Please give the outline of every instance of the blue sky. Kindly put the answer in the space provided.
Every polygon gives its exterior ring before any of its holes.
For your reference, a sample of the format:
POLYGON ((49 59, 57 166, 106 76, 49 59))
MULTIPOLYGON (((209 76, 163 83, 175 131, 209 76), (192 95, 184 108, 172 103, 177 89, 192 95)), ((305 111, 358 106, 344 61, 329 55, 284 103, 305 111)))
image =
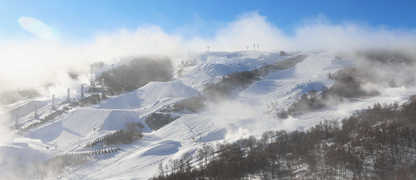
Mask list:
MULTIPOLYGON (((56 0, 52 1, 38 0, 0 0, 0 63, 8 63, 0 67, 0 84, 6 84, 10 87, 34 87, 51 82, 63 83, 61 87, 71 87, 72 82, 67 76, 68 69, 88 72, 90 64, 100 61, 111 63, 116 59, 128 56, 145 55, 164 55, 177 62, 190 57, 185 57, 197 53, 204 53, 209 45, 211 51, 246 51, 247 46, 251 47, 255 44, 259 44, 259 50, 264 52, 329 50, 334 51, 350 51, 379 48, 407 48, 416 49, 416 23, 415 4, 411 1, 387 1, 321 0, 249 1, 245 0, 231 1, 168 1, 86 0, 82 1, 56 0)), ((72 84, 78 88, 79 84, 72 84)))
POLYGON ((169 34, 181 33, 184 37, 190 36, 211 37, 225 24, 234 20, 240 15, 249 12, 254 11, 263 16, 267 17, 267 21, 279 28, 285 35, 292 35, 295 28, 306 19, 323 14, 334 23, 339 23, 346 21, 361 23, 376 27, 383 26, 394 29, 413 29, 416 25, 415 3, 411 1, 360 1, 330 0, 322 1, 318 0, 292 1, 171 1, 128 1, 124 0, 118 1, 97 0, 79 1, 65 1, 25 0, 21 1, 9 0, 0 2, 0 39, 5 40, 30 38, 34 36, 22 28, 18 22, 20 17, 30 17, 38 19, 48 25, 59 38, 69 41, 75 39, 79 40, 93 38, 96 34, 113 32, 123 28, 133 30, 139 27, 144 27, 155 24, 169 34))

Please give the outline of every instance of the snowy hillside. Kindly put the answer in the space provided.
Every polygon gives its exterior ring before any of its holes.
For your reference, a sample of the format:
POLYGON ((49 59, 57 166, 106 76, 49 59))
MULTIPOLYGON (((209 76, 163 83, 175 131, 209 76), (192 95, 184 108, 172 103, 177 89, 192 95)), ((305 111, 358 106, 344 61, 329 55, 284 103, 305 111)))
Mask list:
MULTIPOLYGON (((349 102, 293 116, 283 120, 273 117, 276 112, 289 106, 298 98, 309 91, 316 90, 319 94, 323 87, 331 87, 335 80, 327 78, 329 73, 333 74, 342 68, 356 65, 354 60, 337 58, 329 52, 314 53, 308 52, 297 53, 281 56, 277 53, 251 51, 249 52, 211 52, 195 55, 194 63, 183 67, 183 73, 171 81, 165 82, 151 82, 137 90, 109 97, 97 104, 83 107, 75 106, 54 120, 46 122, 31 129, 7 143, 0 145, 0 152, 4 159, 0 159, 1 166, 0 173, 13 172, 19 173, 25 170, 18 167, 26 164, 26 173, 25 178, 40 179, 41 175, 35 173, 33 162, 41 162, 63 154, 84 153, 109 148, 120 148, 117 152, 97 155, 80 165, 65 169, 57 175, 48 175, 45 179, 148 179, 158 173, 158 165, 162 162, 166 164, 170 159, 180 158, 186 153, 194 154, 206 141, 213 144, 226 140, 232 142, 251 136, 261 138, 262 133, 269 130, 291 130, 308 128, 325 119, 341 119, 350 115, 355 111, 372 106, 375 102, 392 103, 396 101, 400 104, 408 100, 410 95, 416 94, 416 87, 394 87, 383 89, 378 96, 356 99, 349 102), (305 59, 293 67, 273 72, 241 90, 234 90, 235 98, 219 102, 207 102, 205 108, 197 113, 183 111, 170 113, 179 118, 154 131, 150 129, 144 120, 152 114, 190 97, 205 96, 204 84, 217 82, 224 76, 235 72, 250 71, 295 57, 306 54, 305 59), (125 124, 131 122, 144 124, 142 139, 129 144, 121 144, 104 147, 98 146, 83 148, 89 143, 125 128, 125 124), (270 103, 275 103, 274 109, 270 108, 270 103)), ((41 118, 53 113, 49 96, 39 98, 8 106, 7 114, 0 115, 5 120, 7 128, 14 128, 15 114, 19 110, 19 125, 25 127, 40 120, 34 120, 33 105, 37 104, 41 118)), ((69 105, 62 99, 58 99, 58 110, 69 105)), ((96 71, 96 77, 109 67, 96 71)))

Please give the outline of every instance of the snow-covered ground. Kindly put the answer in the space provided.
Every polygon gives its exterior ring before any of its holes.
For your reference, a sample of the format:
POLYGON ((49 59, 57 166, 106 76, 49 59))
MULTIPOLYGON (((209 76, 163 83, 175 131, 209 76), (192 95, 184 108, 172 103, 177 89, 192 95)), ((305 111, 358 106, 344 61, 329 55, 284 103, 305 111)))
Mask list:
MULTIPOLYGON (((144 126, 144 138, 131 144, 114 146, 121 148, 120 152, 100 156, 77 168, 63 172, 59 177, 65 179, 147 179, 156 174, 159 163, 180 157, 187 152, 193 153, 205 142, 215 143, 225 141, 235 141, 241 138, 253 135, 259 138, 264 131, 271 130, 290 130, 307 128, 325 119, 341 119, 351 114, 355 111, 371 106, 376 102, 385 103, 392 103, 396 101, 402 103, 408 99, 409 95, 416 94, 416 87, 404 88, 388 88, 381 91, 381 95, 365 99, 358 99, 348 103, 303 114, 284 120, 273 118, 266 106, 272 102, 278 102, 277 108, 282 109, 290 105, 294 99, 311 90, 321 91, 323 86, 330 87, 334 82, 328 78, 327 73, 334 73, 341 68, 354 65, 354 61, 337 59, 330 52, 289 54, 285 57, 274 53, 251 51, 252 52, 211 52, 195 56, 195 63, 185 68, 180 78, 169 82, 152 82, 141 88, 131 92, 111 97, 93 106, 75 108, 57 119, 46 123, 33 129, 10 142, 0 145, 1 168, 0 173, 14 169, 20 165, 29 164, 34 161, 43 161, 63 153, 85 151, 98 149, 82 149, 87 143, 123 128, 127 122, 141 122, 144 126), (256 82, 246 89, 238 92, 237 98, 219 103, 209 103, 207 108, 201 112, 193 114, 181 114, 180 118, 156 131, 152 131, 146 124, 144 120, 148 115, 176 102, 199 94, 203 95, 203 83, 218 81, 220 77, 238 71, 252 70, 268 64, 272 64, 301 54, 308 55, 304 61, 291 68, 274 72, 256 82), (45 147, 53 147, 56 142, 58 149, 45 147)), ((24 126, 34 122, 32 106, 37 102, 39 109, 39 115, 44 116, 51 113, 51 101, 47 96, 8 106, 5 111, 13 114, 15 110, 20 112, 19 123, 24 126)), ((7 127, 13 126, 14 118, 2 114, 0 118, 5 118, 7 127)), ((65 104, 57 103, 62 108, 65 104)), ((48 177, 54 180, 58 177, 48 177)))

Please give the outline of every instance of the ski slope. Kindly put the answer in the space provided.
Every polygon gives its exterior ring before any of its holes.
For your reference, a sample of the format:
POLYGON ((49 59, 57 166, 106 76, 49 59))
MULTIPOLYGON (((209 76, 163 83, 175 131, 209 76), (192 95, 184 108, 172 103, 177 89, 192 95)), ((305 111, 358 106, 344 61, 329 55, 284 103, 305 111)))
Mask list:
MULTIPOLYGON (((329 87, 333 85, 333 80, 328 79, 327 73, 334 73, 341 68, 354 65, 354 61, 335 58, 330 52, 312 53, 306 52, 281 56, 275 53, 254 51, 249 52, 210 52, 196 56, 196 64, 185 67, 181 77, 168 82, 152 82, 138 89, 131 92, 110 97, 93 106, 74 108, 54 121, 48 122, 25 133, 23 137, 16 138, 11 142, 0 145, 0 153, 6 157, 4 161, 8 163, 2 171, 36 160, 41 161, 63 153, 78 152, 99 149, 99 147, 84 149, 85 144, 125 127, 125 122, 141 122, 144 126, 144 138, 131 144, 113 146, 123 149, 119 152, 103 155, 98 155, 96 159, 88 162, 82 166, 67 170, 57 177, 47 177, 52 179, 147 179, 156 174, 159 163, 166 163, 170 159, 180 158, 185 153, 193 153, 206 142, 211 143, 222 142, 226 140, 231 142, 253 135, 258 138, 267 130, 284 130, 305 129, 325 119, 341 119, 350 115, 356 110, 360 110, 372 105, 376 102, 384 103, 403 102, 407 100, 411 94, 416 94, 416 87, 388 88, 381 91, 381 95, 365 99, 359 99, 334 107, 326 108, 292 117, 286 120, 279 120, 272 117, 275 110, 267 109, 267 105, 272 102, 278 102, 277 109, 283 109, 293 103, 294 99, 311 90, 321 91, 323 86, 329 87), (301 54, 307 55, 306 59, 293 67, 271 73, 242 91, 236 91, 237 96, 234 100, 207 104, 207 108, 197 114, 177 113, 181 117, 175 121, 155 131, 151 130, 144 121, 147 116, 167 106, 193 96, 203 95, 203 84, 218 81, 220 77, 238 71, 252 70, 268 64, 272 64, 301 54), (48 147, 52 147, 56 142, 58 146, 57 150, 48 147)), ((44 109, 40 109, 41 115, 49 114, 50 101, 45 101, 44 109)), ((30 116, 31 111, 21 121, 28 123, 34 121, 30 116)))

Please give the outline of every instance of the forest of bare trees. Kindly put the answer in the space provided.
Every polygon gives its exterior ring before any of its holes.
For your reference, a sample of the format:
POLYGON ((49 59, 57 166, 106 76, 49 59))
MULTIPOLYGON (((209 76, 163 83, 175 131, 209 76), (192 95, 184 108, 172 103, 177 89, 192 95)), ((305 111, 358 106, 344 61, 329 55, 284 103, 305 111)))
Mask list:
POLYGON ((376 90, 365 90, 362 86, 366 83, 371 81, 372 77, 368 74, 361 71, 354 67, 348 67, 338 71, 333 75, 329 75, 330 78, 335 80, 333 87, 328 88, 324 86, 320 94, 315 90, 308 91, 308 94, 304 94, 299 98, 295 100, 293 104, 286 109, 281 110, 275 115, 279 118, 284 119, 291 115, 295 115, 301 113, 332 106, 338 103, 342 103, 347 101, 353 98, 374 96, 381 94, 376 90))
POLYGON ((100 143, 100 147, 105 146, 110 146, 118 144, 129 144, 134 142, 135 141, 142 139, 143 135, 142 133, 142 129, 144 128, 143 124, 139 122, 138 123, 130 122, 125 124, 125 130, 122 129, 106 135, 91 142, 87 143, 84 147, 85 148, 90 148, 95 146, 100 143))
POLYGON ((412 160, 416 153, 416 96, 412 96, 408 102, 400 106, 396 103, 392 104, 381 104, 377 103, 367 109, 359 111, 350 116, 339 121, 335 120, 325 120, 306 130, 297 130, 290 132, 284 130, 270 131, 265 132, 259 141, 252 136, 233 143, 224 142, 214 145, 206 143, 194 154, 175 160, 170 160, 167 167, 160 166, 158 175, 151 179, 156 180, 181 179, 295 179, 302 179, 399 179, 408 180, 416 178, 416 161, 412 160))
POLYGON ((301 62, 306 59, 307 55, 301 55, 296 57, 285 59, 287 60, 277 62, 273 64, 265 65, 257 69, 257 68, 251 71, 234 72, 231 74, 222 77, 218 83, 208 83, 204 84, 204 93, 206 93, 210 99, 214 101, 218 101, 222 99, 226 99, 232 97, 232 90, 242 90, 248 87, 253 83, 257 81, 262 77, 264 77, 270 73, 279 70, 290 68, 301 62))
POLYGON ((101 73, 101 76, 97 77, 97 81, 100 82, 104 79, 108 89, 110 95, 123 93, 132 91, 141 87, 152 81, 158 81, 163 82, 171 80, 173 76, 173 68, 171 60, 167 59, 153 58, 139 58, 129 62, 128 64, 124 64, 118 67, 110 69, 106 71, 101 73))
POLYGON ((160 112, 180 112, 184 110, 187 110, 193 113, 195 113, 197 112, 206 106, 206 104, 207 98, 198 94, 198 96, 188 98, 184 100, 180 101, 160 110, 160 112))
POLYGON ((144 120, 149 127, 153 130, 155 131, 181 117, 181 116, 177 115, 173 115, 171 114, 172 112, 181 113, 186 113, 186 111, 189 113, 196 113, 205 107, 206 105, 207 98, 206 97, 199 94, 197 95, 199 96, 191 97, 190 97, 184 100, 177 102, 162 109, 158 112, 155 112, 151 114, 144 120))

